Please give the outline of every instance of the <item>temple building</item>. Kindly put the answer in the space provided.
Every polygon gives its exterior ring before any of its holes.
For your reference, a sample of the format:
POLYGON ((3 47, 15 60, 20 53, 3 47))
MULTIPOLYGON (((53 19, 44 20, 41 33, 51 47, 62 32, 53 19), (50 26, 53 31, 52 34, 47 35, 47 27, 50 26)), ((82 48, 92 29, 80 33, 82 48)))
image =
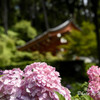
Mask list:
POLYGON ((64 50, 63 48, 59 48, 59 45, 66 44, 67 46, 67 41, 64 37, 65 34, 69 34, 71 30, 80 30, 78 26, 71 20, 68 20, 58 26, 54 28, 52 28, 46 31, 40 35, 26 43, 24 46, 17 47, 18 50, 23 51, 31 51, 31 52, 35 51, 39 51, 41 53, 50 52, 55 55, 58 51, 64 51, 64 50))

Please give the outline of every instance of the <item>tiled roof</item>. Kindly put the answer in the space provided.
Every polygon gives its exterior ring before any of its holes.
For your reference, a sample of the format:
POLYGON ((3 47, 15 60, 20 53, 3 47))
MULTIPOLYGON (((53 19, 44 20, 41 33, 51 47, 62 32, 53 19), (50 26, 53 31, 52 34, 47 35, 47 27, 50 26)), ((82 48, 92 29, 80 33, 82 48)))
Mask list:
POLYGON ((69 20, 68 20, 63 23, 59 25, 54 28, 51 28, 46 31, 40 35, 36 37, 28 42, 23 46, 17 46, 17 50, 18 49, 22 48, 32 43, 37 40, 46 35, 50 32, 58 31, 59 30, 65 27, 70 23, 72 22, 80 31, 80 28, 75 24, 74 23, 72 19, 71 19, 69 20))

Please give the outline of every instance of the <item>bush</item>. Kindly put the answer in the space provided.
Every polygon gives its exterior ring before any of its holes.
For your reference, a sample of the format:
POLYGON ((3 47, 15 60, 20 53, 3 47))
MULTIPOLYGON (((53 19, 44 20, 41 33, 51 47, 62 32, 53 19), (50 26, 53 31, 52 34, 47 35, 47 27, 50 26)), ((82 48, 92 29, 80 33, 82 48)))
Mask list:
POLYGON ((45 59, 44 55, 38 52, 39 51, 36 51, 32 52, 33 61, 45 61, 45 59))
POLYGON ((36 29, 32 27, 30 22, 26 21, 27 20, 23 20, 19 22, 14 25, 13 30, 16 32, 18 32, 18 38, 20 38, 22 40, 26 41, 26 42, 34 38, 37 34, 36 30, 34 30, 36 29))
POLYGON ((14 55, 12 57, 12 62, 17 62, 26 61, 30 60, 28 61, 32 60, 32 56, 31 53, 26 52, 16 51, 14 55))
POLYGON ((0 40, 0 67, 3 66, 5 66, 10 65, 11 61, 11 58, 13 54, 13 50, 14 51, 16 47, 15 48, 14 41, 12 39, 7 36, 3 34, 1 34, 0 37, 1 37, 0 40))
POLYGON ((0 42, 3 43, 3 47, 6 48, 4 50, 8 49, 13 50, 16 48, 15 45, 15 41, 11 38, 5 35, 6 34, 1 34, 0 37, 0 42))
POLYGON ((4 28, 0 26, 0 34, 3 34, 4 32, 4 28))
POLYGON ((39 60, 43 58, 42 55, 39 54, 35 56, 39 57, 37 58, 35 57, 34 59, 34 52, 33 54, 29 52, 21 52, 16 50, 16 46, 20 46, 25 44, 26 42, 19 37, 23 34, 24 35, 24 33, 20 34, 22 33, 17 33, 20 32, 21 29, 26 32, 25 34, 29 36, 27 37, 27 36, 23 36, 24 38, 33 39, 33 38, 36 34, 36 30, 35 29, 31 27, 30 23, 26 21, 24 21, 20 22, 21 23, 15 25, 15 27, 16 25, 15 30, 17 30, 16 32, 13 30, 8 30, 8 35, 5 35, 4 30, 4 28, 2 27, 0 27, 0 67, 1 69, 8 68, 10 68, 7 66, 11 66, 14 67, 18 65, 18 62, 20 66, 22 63, 22 67, 26 65, 26 64, 30 64, 29 61, 33 61, 39 59, 39 60), (29 63, 25 63, 25 61, 27 62, 29 63), (20 24, 21 26, 21 27, 19 26, 20 24))
POLYGON ((65 58, 69 60, 70 59, 72 60, 74 56, 90 57, 98 58, 97 57, 97 48, 96 35, 95 35, 96 33, 94 31, 94 25, 88 22, 83 22, 82 25, 82 29, 81 31, 73 30, 72 29, 71 33, 66 35, 65 38, 67 39, 68 43, 67 45, 63 45, 62 47, 68 50, 66 52, 65 58))
POLYGON ((4 69, 5 66, 10 65, 11 61, 9 56, 3 54, 1 55, 0 56, 0 69, 3 69, 4 69), (3 68, 2 68, 2 67, 3 67, 3 68))

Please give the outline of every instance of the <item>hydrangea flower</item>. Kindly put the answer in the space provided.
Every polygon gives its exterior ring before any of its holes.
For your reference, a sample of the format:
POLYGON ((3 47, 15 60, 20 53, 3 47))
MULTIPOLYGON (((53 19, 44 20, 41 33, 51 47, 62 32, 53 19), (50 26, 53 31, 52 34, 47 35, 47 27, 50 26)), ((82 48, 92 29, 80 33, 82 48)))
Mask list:
POLYGON ((99 66, 92 66, 87 72, 87 73, 89 77, 89 81, 88 90, 87 91, 90 96, 93 97, 94 100, 100 100, 100 68, 97 67, 99 66))
POLYGON ((0 100, 16 100, 13 98, 15 98, 14 94, 15 95, 18 88, 20 87, 23 74, 23 71, 22 71, 18 68, 10 70, 6 70, 3 72, 3 76, 1 77, 0 78, 0 100))
POLYGON ((0 75, 4 74, 3 73, 2 69, 1 71, 0 69, 0 75))
POLYGON ((26 66, 26 68, 24 70, 25 77, 24 80, 26 80, 22 82, 22 86, 19 90, 20 92, 18 99, 21 100, 59 100, 59 99, 55 92, 56 91, 63 95, 64 96, 66 100, 71 100, 70 97, 71 97, 70 94, 69 90, 61 85, 61 78, 59 78, 59 74, 56 70, 55 72, 55 68, 50 66, 45 63, 33 63, 33 64, 26 66))
POLYGON ((43 63, 37 62, 39 63, 34 63, 30 65, 26 66, 26 67, 23 71, 18 68, 13 69, 11 70, 7 70, 3 71, 3 75, 4 76, 0 77, 0 100, 60 100, 55 92, 59 92, 61 94, 65 97, 65 100, 71 100, 70 91, 66 88, 61 85, 61 79, 59 74, 56 70, 55 72, 55 68, 46 64, 47 63, 43 63))

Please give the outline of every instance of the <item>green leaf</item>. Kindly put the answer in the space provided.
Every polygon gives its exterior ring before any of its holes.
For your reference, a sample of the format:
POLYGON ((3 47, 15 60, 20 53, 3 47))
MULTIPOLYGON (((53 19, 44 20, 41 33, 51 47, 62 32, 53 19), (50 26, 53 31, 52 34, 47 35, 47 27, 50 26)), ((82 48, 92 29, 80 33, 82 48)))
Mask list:
POLYGON ((75 95, 77 96, 71 97, 71 100, 80 100, 79 95, 75 95))
POLYGON ((92 98, 88 95, 84 95, 80 97, 83 99, 81 100, 93 100, 93 98, 92 98))
POLYGON ((1 77, 5 75, 0 75, 0 77, 1 77))
POLYGON ((64 96, 58 92, 54 92, 58 95, 59 99, 60 100, 65 100, 64 96))
POLYGON ((79 98, 77 98, 71 97, 71 100, 79 100, 79 98))
POLYGON ((80 96, 76 95, 78 96, 71 97, 71 100, 94 100, 88 95, 84 95, 80 96))

